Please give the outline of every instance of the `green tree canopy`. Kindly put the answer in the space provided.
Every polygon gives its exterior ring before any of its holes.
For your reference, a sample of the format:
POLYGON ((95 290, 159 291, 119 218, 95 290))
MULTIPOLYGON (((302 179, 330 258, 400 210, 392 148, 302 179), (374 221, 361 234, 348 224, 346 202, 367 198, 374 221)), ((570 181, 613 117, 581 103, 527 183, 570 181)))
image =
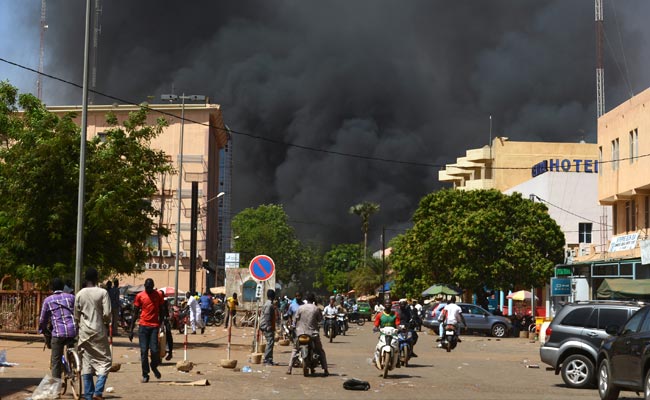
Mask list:
POLYGON ((320 272, 320 284, 330 292, 337 288, 340 291, 348 290, 354 288, 351 284, 352 272, 361 266, 361 246, 358 244, 336 244, 323 256, 323 263, 320 272))
POLYGON ((272 205, 262 205, 256 208, 249 208, 242 211, 234 217, 231 223, 235 239, 234 250, 240 253, 240 260, 243 267, 247 267, 254 256, 264 254, 269 256, 274 260, 276 267, 276 279, 286 283, 295 280, 299 280, 304 268, 312 263, 312 251, 304 248, 301 243, 296 237, 294 230, 288 223, 288 218, 282 206, 270 204, 272 205))
POLYGON ((520 194, 505 195, 495 190, 462 191, 454 190, 443 190, 424 196, 413 216, 414 227, 406 233, 395 238, 392 242, 391 264, 396 272, 395 291, 401 294, 416 297, 432 283, 452 283, 479 293, 485 288, 506 290, 516 288, 525 288, 544 285, 552 274, 554 265, 562 261, 564 241, 564 236, 559 226, 548 214, 545 205, 522 198, 520 194))
MULTIPOLYGON (((80 129, 73 121, 74 114, 59 116, 50 113, 40 101, 30 94, 18 94, 16 89, 2 81, 0 89, 0 199, 0 273, 39 282, 47 282, 52 276, 73 275, 75 259, 78 186, 80 129)), ((157 213, 149 200, 156 190, 156 176, 172 170, 163 152, 149 148, 150 140, 160 133, 165 123, 162 119, 154 126, 146 126, 146 108, 134 112, 120 127, 114 116, 108 116, 107 121, 110 125, 104 141, 97 137, 87 143, 85 184, 84 265, 95 267, 106 272, 129 273, 146 257, 146 241, 156 227, 153 221, 157 213)))

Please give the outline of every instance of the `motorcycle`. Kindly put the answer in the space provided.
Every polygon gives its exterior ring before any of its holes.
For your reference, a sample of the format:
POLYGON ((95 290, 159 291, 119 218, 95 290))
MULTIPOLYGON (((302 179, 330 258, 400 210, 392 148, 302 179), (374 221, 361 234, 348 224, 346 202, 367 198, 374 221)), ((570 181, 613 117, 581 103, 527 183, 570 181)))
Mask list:
POLYGON ((225 319, 225 314, 223 306, 216 305, 212 309, 208 316, 207 323, 207 325, 214 326, 219 326, 223 324, 225 319))
POLYGON ((314 338, 318 338, 318 332, 311 335, 303 334, 298 337, 298 351, 293 361, 292 359, 293 366, 302 368, 304 377, 308 377, 311 372, 312 376, 315 372, 315 368, 320 364, 320 354, 316 351, 315 340, 314 338))
POLYGON ((336 316, 336 324, 338 332, 336 333, 344 335, 345 337, 346 333, 347 329, 348 329, 347 318, 345 313, 338 313, 336 316))
POLYGON ((330 342, 332 342, 337 333, 336 322, 336 315, 332 314, 327 314, 329 315, 325 315, 323 322, 323 331, 325 336, 328 337, 330 342))
POLYGON ((408 363, 411 357, 413 346, 413 331, 406 326, 400 324, 398 331, 399 355, 399 360, 401 365, 408 367, 408 363))
POLYGON ((445 327, 442 343, 443 347, 449 352, 454 349, 455 349, 458 343, 458 327, 453 324, 447 324, 445 327))
POLYGON ((128 299, 124 298, 120 298, 119 322, 119 326, 127 333, 130 331, 133 315, 133 308, 132 304, 128 299))
POLYGON ((379 370, 383 371, 383 378, 387 377, 389 371, 400 367, 398 329, 391 327, 385 327, 378 330, 380 331, 379 340, 376 346, 374 357, 375 365, 379 370))
POLYGON ((181 335, 184 333, 185 325, 190 325, 190 317, 189 306, 185 306, 182 310, 177 307, 175 307, 177 312, 175 320, 176 327, 181 335))
POLYGON ((290 343, 294 343, 296 338, 295 328, 292 324, 292 321, 290 317, 284 314, 283 318, 283 322, 281 327, 282 335, 283 339, 291 341, 290 342, 290 343))

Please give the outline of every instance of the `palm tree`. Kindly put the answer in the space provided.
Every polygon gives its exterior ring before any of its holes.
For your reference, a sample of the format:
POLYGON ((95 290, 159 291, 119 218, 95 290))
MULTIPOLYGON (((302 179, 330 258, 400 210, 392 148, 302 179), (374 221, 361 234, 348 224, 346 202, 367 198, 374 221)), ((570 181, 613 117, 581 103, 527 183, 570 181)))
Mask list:
POLYGON ((378 212, 380 208, 379 204, 374 203, 370 202, 363 202, 353 206, 349 210, 350 214, 354 214, 360 217, 362 222, 361 229, 364 235, 364 253, 363 262, 364 267, 366 266, 367 252, 367 236, 369 228, 369 220, 370 216, 378 212))

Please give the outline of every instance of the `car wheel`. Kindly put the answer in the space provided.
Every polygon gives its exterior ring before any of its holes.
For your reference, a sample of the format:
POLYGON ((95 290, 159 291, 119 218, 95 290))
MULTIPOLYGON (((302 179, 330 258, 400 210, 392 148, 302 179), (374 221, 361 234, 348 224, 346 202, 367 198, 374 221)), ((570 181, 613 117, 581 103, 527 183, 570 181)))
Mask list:
POLYGON ((599 368, 598 375, 598 390, 601 400, 617 400, 621 389, 618 388, 612 383, 611 370, 608 359, 604 359, 601 363, 599 368))
POLYGON ((492 336, 496 337, 501 338, 505 337, 507 333, 507 329, 505 325, 500 323, 497 323, 492 326, 491 332, 492 336))
POLYGON ((644 399, 650 399, 650 369, 646 375, 644 383, 644 399))
POLYGON ((567 357, 562 364, 561 375, 563 380, 567 386, 574 388, 586 388, 593 385, 594 367, 594 363, 586 356, 578 354, 567 357))

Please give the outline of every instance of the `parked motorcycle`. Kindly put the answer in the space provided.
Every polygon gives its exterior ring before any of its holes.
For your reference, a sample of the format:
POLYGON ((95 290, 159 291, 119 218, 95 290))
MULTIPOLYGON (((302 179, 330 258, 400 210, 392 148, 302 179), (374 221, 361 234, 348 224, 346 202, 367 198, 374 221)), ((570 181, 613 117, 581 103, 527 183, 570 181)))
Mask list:
POLYGON ((330 316, 329 314, 324 316, 323 323, 323 331, 325 336, 328 337, 330 342, 332 342, 337 333, 336 322, 336 315, 331 314, 330 316))
POLYGON ((293 325, 291 318, 285 315, 284 317, 283 315, 283 320, 281 330, 283 339, 288 340, 291 342, 289 343, 294 343, 296 338, 295 328, 293 325))
POLYGON ((392 370, 397 367, 400 367, 399 354, 399 346, 398 329, 391 327, 384 327, 379 330, 380 333, 378 342, 375 349, 374 359, 376 367, 383 372, 383 378, 388 377, 388 371, 392 370))
POLYGON ((130 332, 133 315, 133 305, 128 299, 124 298, 120 298, 119 322, 119 326, 126 332, 130 332))
POLYGON ((347 315, 344 313, 338 313, 336 316, 336 324, 338 332, 336 333, 345 336, 348 328, 347 319, 347 315))
POLYGON ((318 336, 318 333, 314 333, 312 336, 305 334, 298 336, 298 351, 295 359, 292 361, 294 366, 302 368, 304 377, 309 376, 310 372, 313 376, 316 366, 320 365, 320 354, 316 351, 315 340, 318 336))
POLYGON ((219 326, 223 324, 225 319, 225 314, 223 306, 215 305, 211 310, 208 316, 207 323, 207 325, 212 326, 219 326))
POLYGON ((458 327, 453 324, 447 324, 445 327, 442 343, 443 347, 446 349, 447 353, 456 348, 458 341, 458 327))
POLYGON ((178 308, 178 313, 176 317, 176 326, 180 334, 184 334, 185 325, 190 325, 190 317, 189 306, 185 306, 182 310, 178 308))
POLYGON ((401 365, 408 366, 408 363, 411 357, 413 346, 414 337, 413 336, 413 331, 406 326, 400 324, 398 331, 399 355, 399 360, 401 365))

